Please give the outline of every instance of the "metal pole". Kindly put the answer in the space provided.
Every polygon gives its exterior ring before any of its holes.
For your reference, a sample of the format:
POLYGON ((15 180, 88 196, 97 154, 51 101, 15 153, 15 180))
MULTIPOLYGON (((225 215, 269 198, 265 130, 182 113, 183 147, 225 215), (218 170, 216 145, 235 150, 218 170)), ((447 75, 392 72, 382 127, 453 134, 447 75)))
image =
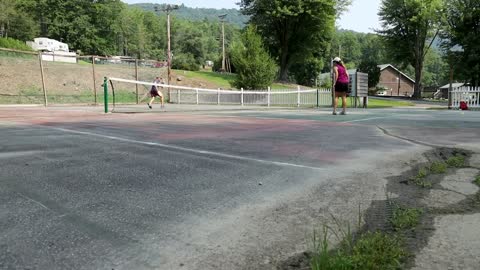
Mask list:
MULTIPOLYGON (((168 53, 168 72, 167 81, 168 85, 170 85, 171 81, 171 39, 170 34, 171 36, 170 29, 170 13, 171 12, 167 11, 167 35, 168 49, 167 47, 168 53)), ((170 100, 170 98, 171 90, 169 86, 167 96, 168 100, 170 100)))
POLYGON ((41 73, 42 87, 44 95, 44 106, 47 107, 48 105, 47 94, 46 90, 44 74, 43 63, 42 56, 42 52, 40 51, 38 55, 39 55, 40 71, 41 73))
POLYGON ((225 62, 225 39, 224 26, 224 22, 222 19, 222 58, 223 56, 222 61, 222 72, 225 72, 226 71, 225 62))
POLYGON ((453 84, 452 86, 453 80, 453 66, 450 60, 450 80, 448 92, 448 109, 452 109, 452 98, 453 84))
POLYGON ((108 113, 108 82, 107 77, 104 77, 104 83, 103 81, 104 91, 104 112, 107 113, 108 113))
POLYGON ((317 108, 319 108, 319 90, 317 87, 316 92, 316 98, 317 108))
MULTIPOLYGON (((136 81, 139 81, 138 68, 138 59, 135 59, 135 75, 136 81)), ((135 84, 136 88, 136 104, 139 104, 139 89, 138 84, 135 84)))
POLYGON ((268 92, 267 96, 268 94, 267 101, 267 106, 270 107, 271 105, 271 87, 268 87, 268 92))
POLYGON ((398 88, 397 95, 400 96, 400 92, 401 82, 401 74, 399 71, 398 76, 398 88))
POLYGON ((93 79, 94 95, 94 105, 97 105, 97 96, 96 79, 95 62, 95 56, 92 56, 92 65, 93 79))

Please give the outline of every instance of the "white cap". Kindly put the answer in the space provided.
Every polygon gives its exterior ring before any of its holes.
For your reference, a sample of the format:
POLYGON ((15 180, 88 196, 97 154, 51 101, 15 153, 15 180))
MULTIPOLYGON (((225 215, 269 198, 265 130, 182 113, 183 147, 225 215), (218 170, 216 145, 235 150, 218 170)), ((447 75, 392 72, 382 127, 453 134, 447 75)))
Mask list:
POLYGON ((336 57, 332 60, 335 62, 341 62, 341 58, 337 57, 336 57))

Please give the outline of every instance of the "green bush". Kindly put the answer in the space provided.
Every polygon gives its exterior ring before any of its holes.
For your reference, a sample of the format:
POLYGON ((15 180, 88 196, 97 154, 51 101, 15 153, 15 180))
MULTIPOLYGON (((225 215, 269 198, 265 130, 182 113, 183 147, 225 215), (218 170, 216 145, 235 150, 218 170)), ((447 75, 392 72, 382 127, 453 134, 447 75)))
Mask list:
POLYGON ((11 38, 0 38, 0 47, 2 48, 6 48, 19 50, 26 51, 32 51, 32 49, 22 41, 11 38))
POLYGON ((200 66, 197 62, 192 54, 186 53, 188 54, 180 54, 176 55, 172 62, 172 68, 181 70, 198 71, 200 67, 200 66))
POLYGON ((274 60, 270 56, 265 49, 260 36, 257 34, 254 26, 250 25, 246 29, 242 36, 241 42, 235 42, 232 46, 232 61, 236 69, 238 75, 233 85, 237 88, 252 89, 265 89, 273 83, 277 70, 274 60))

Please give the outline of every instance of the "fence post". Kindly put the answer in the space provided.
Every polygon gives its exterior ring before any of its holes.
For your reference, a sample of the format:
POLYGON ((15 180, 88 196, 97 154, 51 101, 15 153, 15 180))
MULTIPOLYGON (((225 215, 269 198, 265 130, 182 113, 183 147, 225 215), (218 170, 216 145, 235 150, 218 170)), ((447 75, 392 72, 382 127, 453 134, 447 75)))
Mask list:
MULTIPOLYGON (((138 69, 138 59, 135 59, 135 78, 137 82, 139 80, 138 69)), ((136 88, 136 104, 139 104, 139 89, 138 84, 135 84, 136 88)))
POLYGON ((179 105, 181 102, 181 90, 179 89, 177 89, 177 98, 178 100, 177 101, 179 105))
POLYGON ((300 86, 297 86, 297 107, 300 107, 300 86))
POLYGON ((108 113, 108 82, 107 77, 104 77, 103 88, 104 86, 104 112, 107 113, 108 113))
POLYGON ((196 104, 199 105, 199 93, 198 89, 194 89, 196 90, 196 104))
POLYGON ((267 92, 267 106, 270 107, 271 103, 271 87, 268 87, 267 92))
POLYGON ((217 105, 220 105, 220 88, 218 88, 217 91, 217 105))
POLYGON ((319 108, 319 90, 317 87, 316 92, 316 98, 317 108, 319 108))
POLYGON ((97 96, 96 79, 95 62, 95 56, 92 56, 92 66, 93 78, 94 94, 94 105, 97 105, 97 96))
POLYGON ((47 95, 45 83, 44 72, 43 66, 42 53, 40 50, 38 54, 39 55, 40 71, 41 73, 42 87, 44 95, 44 106, 47 107, 48 105, 47 95))
POLYGON ((244 106, 244 90, 245 89, 241 88, 241 106, 244 106))

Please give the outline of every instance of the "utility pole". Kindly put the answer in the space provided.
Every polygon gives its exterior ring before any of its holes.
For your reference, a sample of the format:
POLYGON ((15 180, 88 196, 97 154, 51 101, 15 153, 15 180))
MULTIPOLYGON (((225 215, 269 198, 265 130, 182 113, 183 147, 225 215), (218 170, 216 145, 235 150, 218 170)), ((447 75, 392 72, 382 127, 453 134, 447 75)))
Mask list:
MULTIPOLYGON (((162 11, 167 13, 167 63, 168 67, 167 68, 168 72, 167 79, 167 84, 170 85, 171 81, 171 65, 172 61, 171 52, 171 45, 170 24, 170 13, 174 10, 180 9, 178 5, 164 5, 163 8, 159 8, 158 4, 154 8, 156 12, 162 11)), ((168 88, 168 92, 167 97, 169 101, 170 99, 170 88, 168 88)))
POLYGON ((225 19, 227 15, 228 14, 224 14, 217 16, 220 18, 222 26, 222 65, 221 72, 225 72, 226 70, 226 61, 225 44, 225 36, 224 25, 225 19))

